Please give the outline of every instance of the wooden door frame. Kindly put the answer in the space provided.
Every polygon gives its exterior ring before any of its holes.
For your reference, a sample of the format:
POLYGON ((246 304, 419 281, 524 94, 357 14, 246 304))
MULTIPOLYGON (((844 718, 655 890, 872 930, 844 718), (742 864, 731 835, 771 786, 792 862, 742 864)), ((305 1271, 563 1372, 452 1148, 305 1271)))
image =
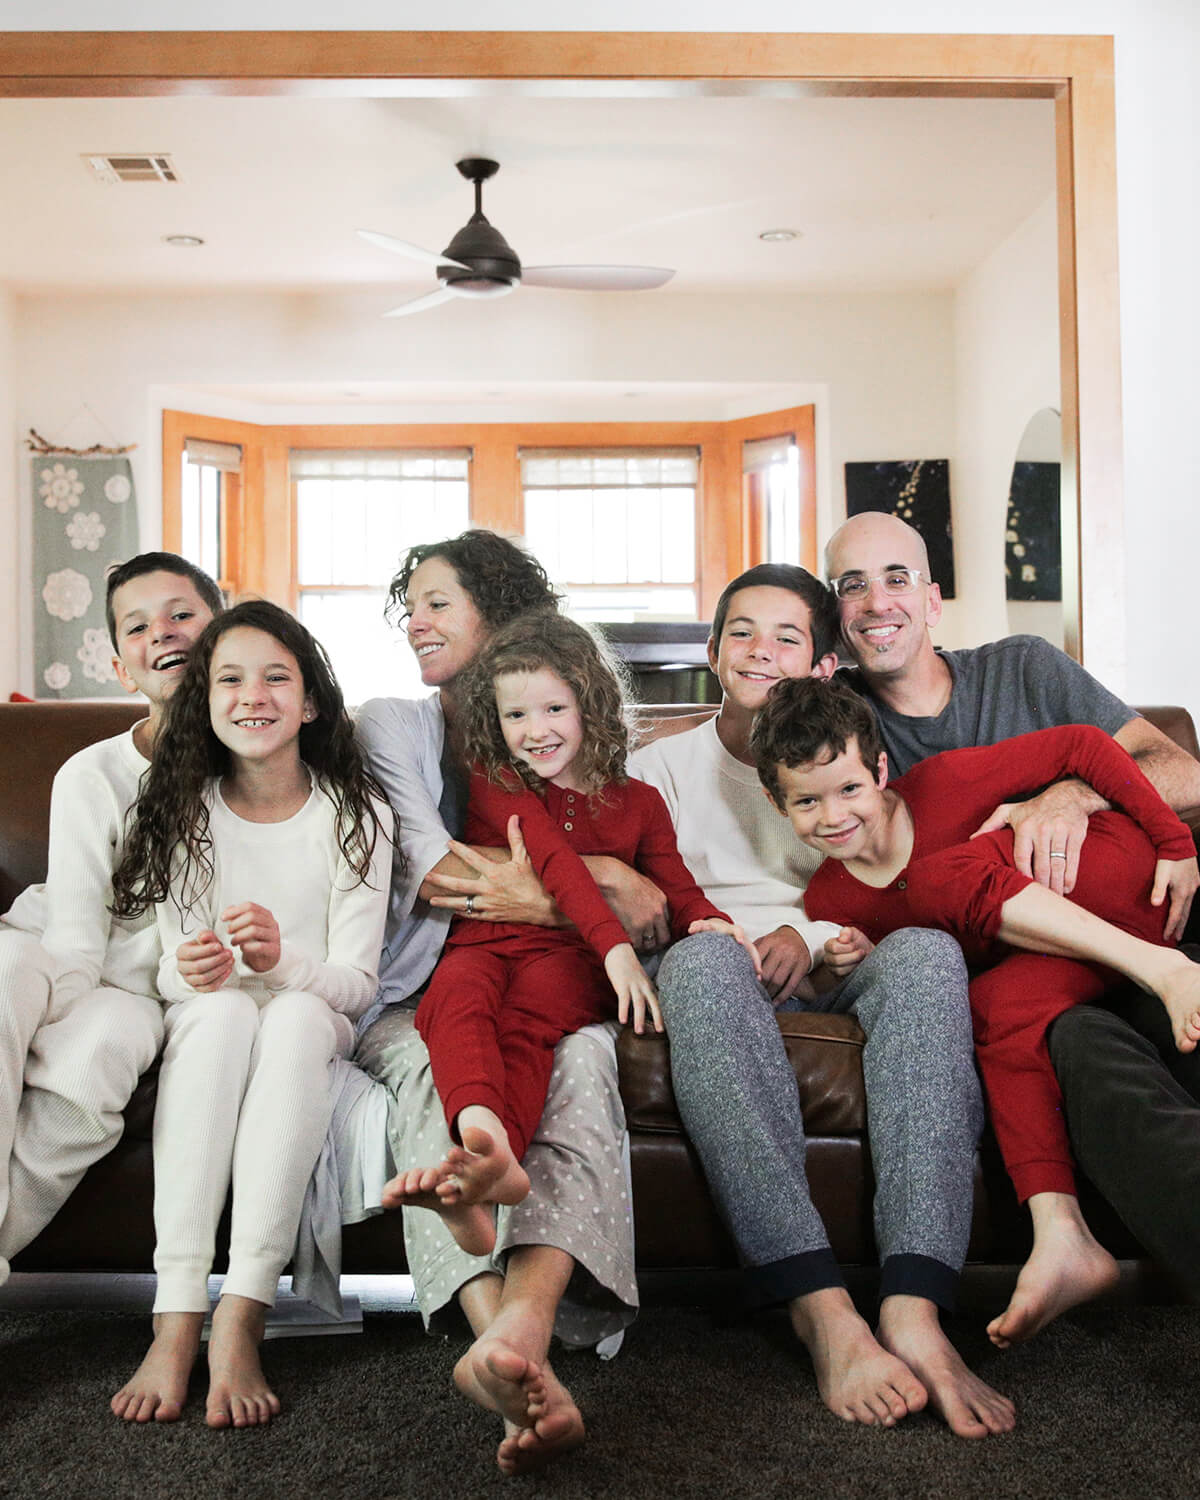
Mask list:
POLYGON ((799 93, 854 96, 1033 97, 1055 100, 1064 504, 1063 565, 1065 636, 1068 648, 1101 677, 1119 682, 1124 674, 1126 614, 1122 458, 1113 43, 1107 36, 1055 36, 616 32, 0 32, 0 97, 61 97, 192 94, 369 96, 411 90, 411 80, 559 81, 643 80, 675 92, 709 81, 737 85, 794 83, 799 93))

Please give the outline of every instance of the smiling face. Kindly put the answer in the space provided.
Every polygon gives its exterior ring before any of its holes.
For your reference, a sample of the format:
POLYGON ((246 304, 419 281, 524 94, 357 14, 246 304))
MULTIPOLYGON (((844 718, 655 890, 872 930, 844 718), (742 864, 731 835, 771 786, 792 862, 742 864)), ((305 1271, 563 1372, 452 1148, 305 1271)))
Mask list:
POLYGON ((142 692, 152 705, 152 714, 161 708, 183 675, 189 651, 213 616, 211 608, 200 596, 191 580, 179 574, 157 571, 138 576, 121 585, 114 594, 112 602, 118 653, 112 661, 118 678, 128 692, 142 692))
POLYGON ((831 657, 814 664, 809 605, 799 596, 787 589, 759 585, 737 591, 730 600, 719 643, 709 639, 708 654, 711 667, 717 675, 727 702, 752 714, 760 708, 774 685, 782 679, 827 674, 834 664, 831 657))
POLYGON ((934 651, 929 631, 941 618, 941 595, 937 583, 919 582, 910 594, 888 595, 879 576, 896 569, 915 569, 928 578, 928 558, 919 535, 897 518, 880 513, 866 513, 853 517, 832 538, 827 552, 828 576, 833 580, 852 572, 873 580, 862 599, 838 601, 843 640, 857 664, 867 675, 895 677, 934 651))
POLYGON ((472 662, 490 634, 471 596, 461 583, 452 565, 443 557, 431 557, 412 572, 406 596, 406 626, 409 642, 417 658, 423 683, 432 687, 448 687, 472 662))
POLYGON ((787 815, 798 838, 822 854, 841 861, 854 860, 874 839, 886 807, 884 795, 887 779, 886 755, 881 752, 875 772, 864 764, 857 740, 851 737, 844 751, 833 759, 794 767, 778 766, 778 780, 783 803, 780 809, 787 815))
POLYGON ((296 658, 273 635, 255 628, 241 625, 222 634, 214 648, 209 670, 209 708, 214 735, 231 753, 235 762, 261 762, 274 758, 299 761, 298 735, 302 724, 315 718, 314 704, 305 691, 302 673, 296 658))
POLYGON ((497 677, 494 684, 497 711, 504 741, 513 759, 531 767, 539 777, 565 789, 587 791, 571 774, 571 767, 582 744, 583 728, 577 698, 571 687, 548 667, 532 672, 511 672, 497 677))

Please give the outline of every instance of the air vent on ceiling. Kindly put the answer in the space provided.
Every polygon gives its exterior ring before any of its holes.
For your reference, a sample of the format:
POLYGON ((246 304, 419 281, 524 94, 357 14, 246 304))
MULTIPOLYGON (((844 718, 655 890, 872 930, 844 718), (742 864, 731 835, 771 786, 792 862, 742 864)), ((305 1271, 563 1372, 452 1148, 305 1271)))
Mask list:
POLYGON ((83 158, 98 179, 106 183, 129 182, 177 182, 178 178, 174 165, 169 155, 161 154, 130 153, 118 155, 101 155, 87 154, 83 158))

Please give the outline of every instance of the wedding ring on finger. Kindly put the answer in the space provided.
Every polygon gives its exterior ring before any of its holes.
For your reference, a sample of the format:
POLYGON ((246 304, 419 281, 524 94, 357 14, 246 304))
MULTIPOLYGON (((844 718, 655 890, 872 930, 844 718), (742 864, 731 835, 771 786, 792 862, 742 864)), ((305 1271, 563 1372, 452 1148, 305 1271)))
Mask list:
POLYGON ((1067 860, 1067 855, 1065 851, 1052 850, 1048 852, 1051 859, 1067 860))
POLYGON ((475 907, 475 898, 473 894, 467 896, 466 900, 465 911, 468 916, 474 915, 475 907))

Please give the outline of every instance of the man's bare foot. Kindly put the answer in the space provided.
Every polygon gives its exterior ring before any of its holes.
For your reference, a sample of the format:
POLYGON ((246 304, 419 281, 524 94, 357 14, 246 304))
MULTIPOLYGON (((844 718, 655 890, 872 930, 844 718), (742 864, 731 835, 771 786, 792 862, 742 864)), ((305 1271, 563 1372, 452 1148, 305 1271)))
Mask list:
POLYGON ((532 1426, 517 1427, 506 1421, 506 1433, 497 1450, 497 1463, 502 1473, 511 1476, 535 1472, 571 1452, 585 1442, 586 1434, 581 1415, 569 1393, 546 1364, 543 1368, 540 1395, 531 1396, 529 1407, 532 1426))
POLYGON ((493 1133, 477 1127, 463 1126, 461 1130, 462 1146, 452 1146, 441 1166, 440 1179, 434 1191, 443 1203, 477 1204, 482 1203, 513 1204, 521 1202, 530 1192, 530 1180, 514 1155, 505 1132, 493 1133))
POLYGON ((878 1338, 881 1345, 902 1360, 927 1389, 930 1407, 939 1414, 957 1436, 979 1438, 1012 1430, 1017 1419, 1012 1402, 984 1382, 967 1367, 941 1327, 936 1306, 926 1299, 913 1296, 890 1296, 881 1305, 878 1338))
POLYGON ((1020 1273, 1008 1308, 988 1325, 988 1336, 1000 1349, 1031 1338, 1063 1312, 1112 1288, 1120 1274, 1115 1259, 1095 1241, 1079 1213, 1076 1200, 1066 1194, 1035 1194, 1029 1201, 1034 1217, 1035 1234, 1033 1251, 1020 1273), (1063 1199, 1073 1211, 1058 1212, 1063 1199), (1039 1199, 1050 1211, 1039 1214, 1039 1199))
POLYGON ((1177 1049, 1183 1053, 1194 1051, 1200 1041, 1200 966, 1183 954, 1173 954, 1172 958, 1177 959, 1156 987, 1170 1018, 1177 1049))
POLYGON ((115 1415, 127 1421, 143 1423, 151 1421, 166 1422, 179 1420, 186 1397, 190 1373, 198 1353, 204 1318, 202 1313, 162 1313, 153 1319, 154 1337, 151 1346, 135 1374, 114 1396, 110 1404, 115 1415))
POLYGON ((833 1413, 845 1420, 890 1427, 907 1415, 922 1409, 928 1400, 926 1389, 907 1364, 880 1345, 856 1310, 844 1288, 826 1288, 793 1300, 790 1309, 793 1328, 812 1358, 821 1398, 833 1413))
POLYGON ((248 1298, 232 1294, 221 1298, 213 1317, 209 1346, 210 1385, 206 1405, 206 1420, 209 1427, 220 1428, 265 1425, 281 1411, 280 1402, 266 1382, 260 1362, 260 1349, 267 1310, 265 1305, 248 1298))
POLYGON ((443 1165, 432 1167, 415 1167, 400 1173, 386 1185, 380 1198, 385 1208, 419 1207, 441 1214, 456 1242, 468 1254, 481 1257, 490 1254, 495 1244, 496 1234, 493 1214, 489 1207, 481 1203, 447 1202, 434 1191, 442 1175, 443 1165))

